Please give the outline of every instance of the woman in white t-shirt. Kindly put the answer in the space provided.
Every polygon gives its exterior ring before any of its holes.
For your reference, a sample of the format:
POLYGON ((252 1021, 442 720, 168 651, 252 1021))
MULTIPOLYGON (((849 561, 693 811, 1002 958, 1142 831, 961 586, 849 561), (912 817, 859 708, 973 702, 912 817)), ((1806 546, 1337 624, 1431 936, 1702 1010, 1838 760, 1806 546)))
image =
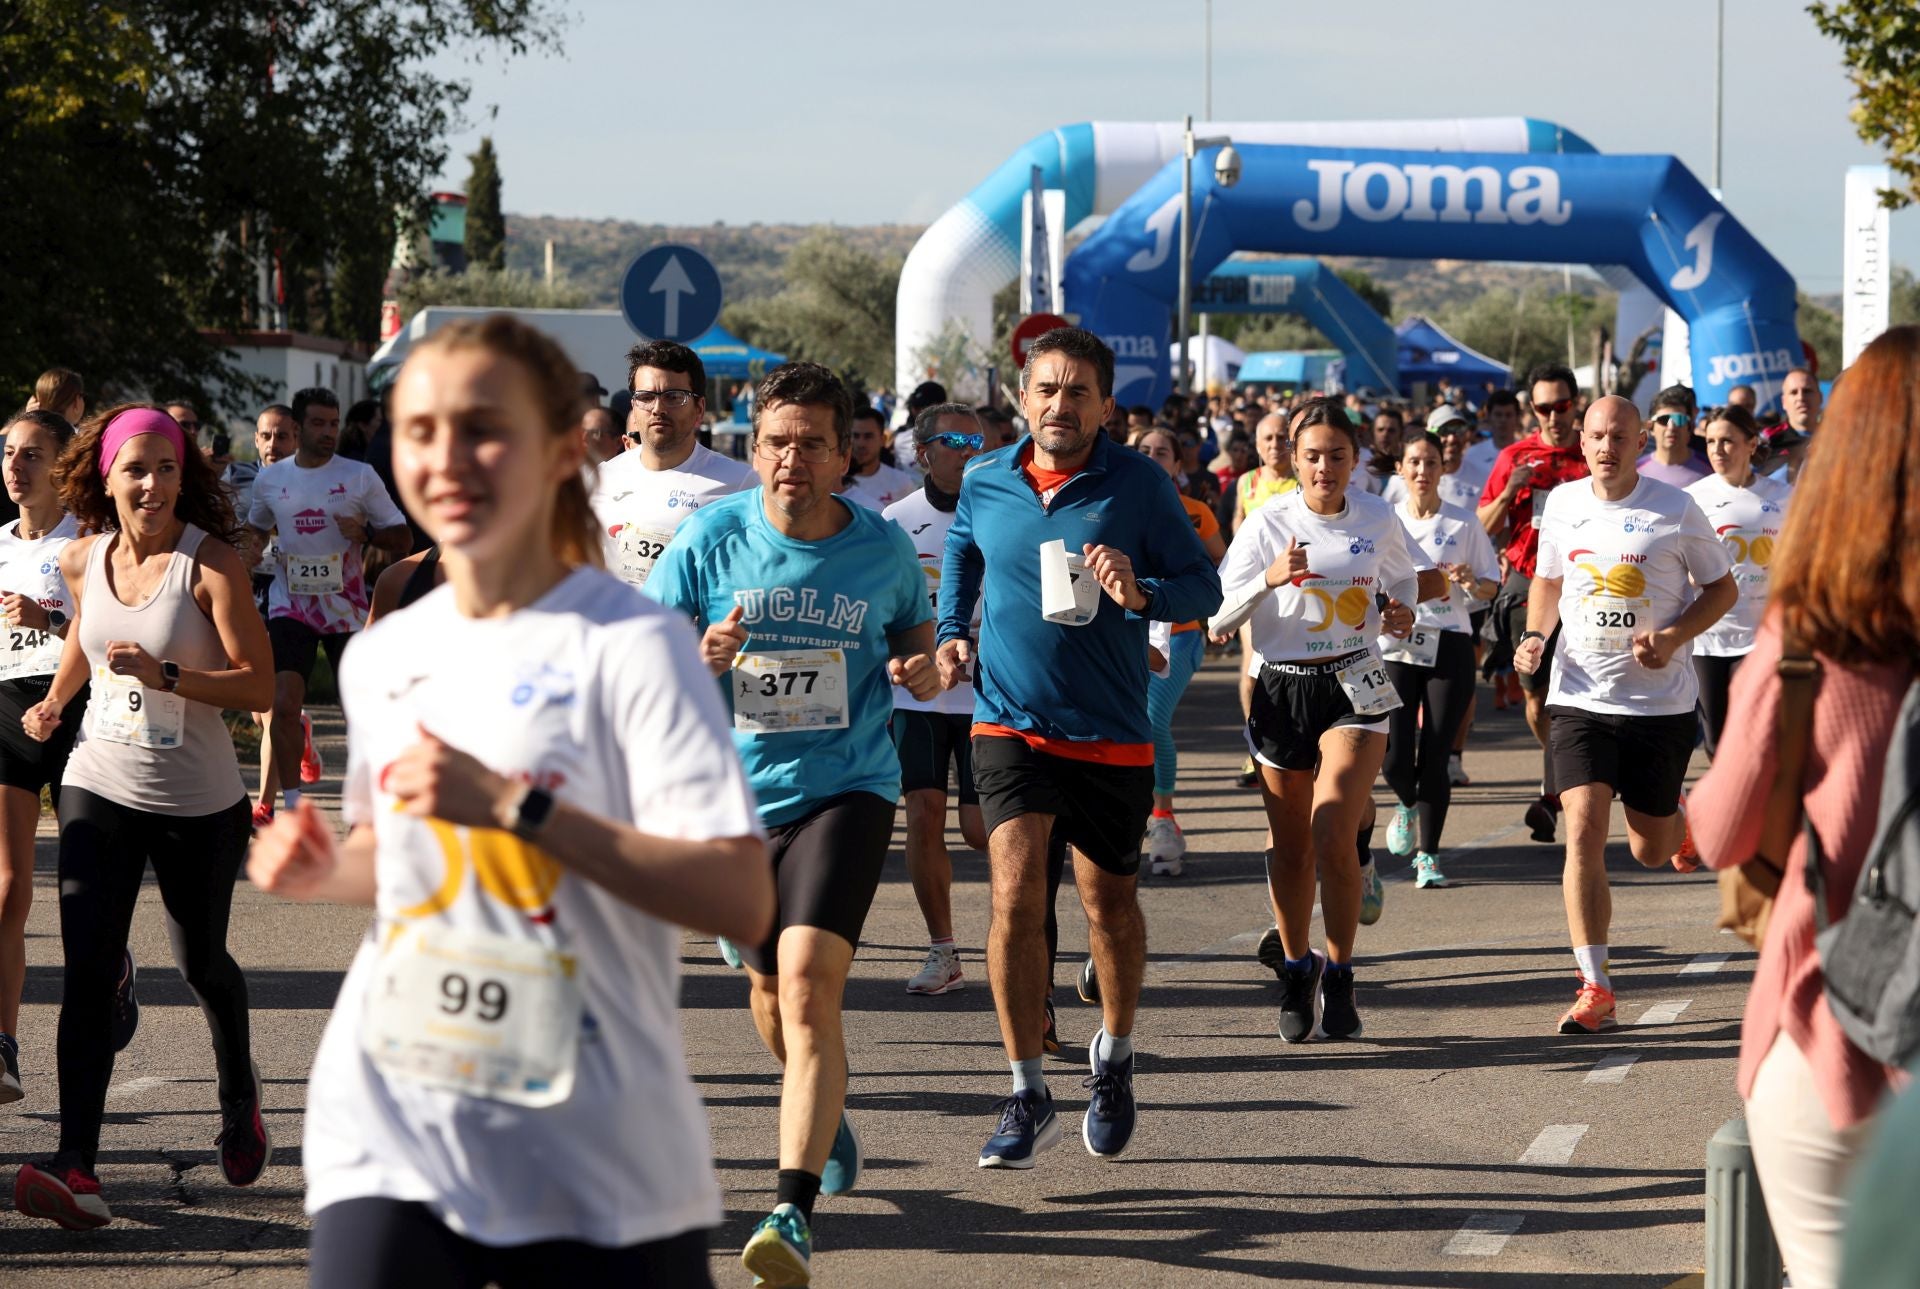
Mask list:
POLYGON ((415 349, 394 386, 394 473, 407 509, 438 544, 448 583, 368 630, 345 660, 340 686, 350 734, 343 843, 305 800, 260 836, 248 872, 259 885, 286 897, 372 904, 377 915, 347 977, 311 1073, 304 1155, 313 1225, 311 1283, 321 1289, 417 1288, 485 1283, 708 1284, 706 1234, 722 1217, 705 1116, 684 1064, 678 1017, 679 926, 758 943, 772 920, 774 892, 755 805, 690 626, 600 569, 600 543, 580 471, 579 376, 554 343, 517 321, 497 316, 446 328, 415 349))
POLYGON ((1793 485, 1758 474, 1751 465, 1761 431, 1751 414, 1737 405, 1720 411, 1704 432, 1712 473, 1685 488, 1731 556, 1738 599, 1733 609, 1693 640, 1693 663, 1700 687, 1699 704, 1705 728, 1705 747, 1711 758, 1726 723, 1731 680, 1745 655, 1751 651, 1767 604, 1770 566, 1783 524, 1793 485))

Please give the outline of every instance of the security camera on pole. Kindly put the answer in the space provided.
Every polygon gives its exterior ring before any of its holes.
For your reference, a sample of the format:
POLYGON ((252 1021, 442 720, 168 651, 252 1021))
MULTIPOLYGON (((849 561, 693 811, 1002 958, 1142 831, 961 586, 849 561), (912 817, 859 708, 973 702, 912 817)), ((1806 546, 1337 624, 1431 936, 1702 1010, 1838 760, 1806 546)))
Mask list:
POLYGON ((1180 228, 1178 302, 1176 310, 1177 328, 1173 387, 1176 393, 1187 395, 1192 392, 1191 370, 1188 366, 1187 347, 1191 293, 1192 162, 1198 150, 1216 148, 1220 150, 1214 161, 1215 182, 1222 187, 1233 187, 1241 177, 1240 159, 1229 136, 1195 137, 1192 116, 1184 117, 1183 136, 1182 198, 1180 228))

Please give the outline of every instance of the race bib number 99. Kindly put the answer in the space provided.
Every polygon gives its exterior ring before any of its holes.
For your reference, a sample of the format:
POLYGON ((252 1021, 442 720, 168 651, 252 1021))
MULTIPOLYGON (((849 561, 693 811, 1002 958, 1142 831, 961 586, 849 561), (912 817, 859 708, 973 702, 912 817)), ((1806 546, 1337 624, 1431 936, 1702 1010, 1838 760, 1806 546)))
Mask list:
POLYGON ((764 734, 846 729, 849 725, 848 676, 845 652, 840 650, 803 650, 778 653, 744 653, 736 656, 731 678, 735 728, 741 732, 764 734))

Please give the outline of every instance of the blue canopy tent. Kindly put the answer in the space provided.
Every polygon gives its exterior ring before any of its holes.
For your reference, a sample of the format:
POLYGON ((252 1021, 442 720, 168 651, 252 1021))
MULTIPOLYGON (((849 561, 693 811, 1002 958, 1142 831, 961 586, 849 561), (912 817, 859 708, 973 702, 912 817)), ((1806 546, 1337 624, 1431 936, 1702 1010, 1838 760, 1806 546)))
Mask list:
POLYGON ((758 380, 769 370, 785 362, 785 357, 754 346, 733 335, 717 324, 688 346, 701 358, 709 378, 758 380))
POLYGON ((1310 350, 1306 351, 1266 351, 1249 354, 1237 373, 1237 384, 1273 384, 1302 389, 1322 387, 1328 367, 1342 357, 1339 350, 1310 350))
POLYGON ((1511 368, 1460 343, 1423 316, 1413 314, 1395 328, 1398 339, 1399 391, 1410 396, 1416 383, 1435 387, 1443 377, 1454 386, 1476 395, 1489 381, 1497 388, 1510 387, 1512 380, 1511 368))

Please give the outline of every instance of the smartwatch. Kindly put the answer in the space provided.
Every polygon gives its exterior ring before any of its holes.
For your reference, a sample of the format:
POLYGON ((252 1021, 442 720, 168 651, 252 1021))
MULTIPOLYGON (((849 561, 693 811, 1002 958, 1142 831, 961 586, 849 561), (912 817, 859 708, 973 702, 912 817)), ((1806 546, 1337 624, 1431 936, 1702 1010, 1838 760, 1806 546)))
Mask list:
POLYGON ((1531 639, 1535 639, 1545 641, 1547 637, 1541 631, 1528 629, 1522 633, 1517 643, 1524 643, 1531 639))
POLYGON ((556 802, 552 794, 536 786, 528 785, 511 808, 509 829, 522 840, 533 840, 550 821, 556 802))
POLYGON ((171 693, 175 691, 180 680, 181 670, 178 663, 170 660, 163 660, 160 665, 162 676, 162 691, 171 693))
POLYGON ((58 609, 48 609, 47 613, 50 629, 57 631, 65 627, 69 620, 68 615, 58 609))

